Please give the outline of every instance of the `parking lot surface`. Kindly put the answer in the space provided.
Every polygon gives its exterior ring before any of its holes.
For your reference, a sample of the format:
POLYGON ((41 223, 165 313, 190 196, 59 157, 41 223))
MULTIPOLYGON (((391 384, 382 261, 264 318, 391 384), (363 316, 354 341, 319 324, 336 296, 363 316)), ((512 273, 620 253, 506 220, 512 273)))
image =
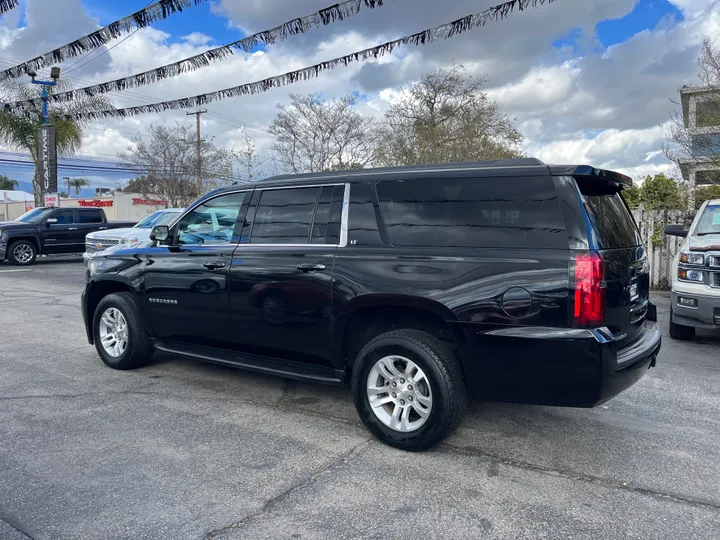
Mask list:
POLYGON ((473 402, 459 430, 444 445, 423 454, 406 453, 378 444, 358 421, 349 390, 294 382, 158 355, 152 365, 129 373, 105 368, 86 340, 78 305, 85 272, 79 257, 43 259, 27 270, 0 263, 0 539, 54 539, 427 538, 720 539, 720 335, 699 332, 695 343, 676 342, 667 337, 668 294, 654 293, 665 340, 657 366, 639 383, 604 406, 588 410, 473 402))

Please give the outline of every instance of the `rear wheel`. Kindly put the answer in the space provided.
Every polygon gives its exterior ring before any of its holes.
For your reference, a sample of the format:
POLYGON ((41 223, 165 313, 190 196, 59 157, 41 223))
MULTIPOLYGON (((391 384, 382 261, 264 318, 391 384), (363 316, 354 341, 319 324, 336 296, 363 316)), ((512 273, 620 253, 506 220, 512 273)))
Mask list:
POLYGON ((153 349, 149 339, 141 325, 137 308, 133 296, 129 293, 113 293, 103 298, 99 303, 95 311, 93 326, 93 336, 97 352, 104 363, 113 369, 126 370, 136 368, 148 363, 152 357, 153 349))
POLYGON ((673 322, 673 312, 671 307, 669 327, 669 333, 671 338, 685 341, 694 339, 695 335, 695 328, 690 326, 680 325, 673 322))
POLYGON ((360 353, 353 369, 352 386, 356 408, 361 419, 371 432, 384 443, 397 448, 410 451, 422 451, 437 445, 459 425, 467 402, 465 387, 460 366, 450 345, 423 331, 409 329, 389 332, 376 337, 367 344, 360 353))
POLYGON ((37 251, 33 243, 27 240, 20 240, 10 244, 7 256, 10 262, 16 265, 31 265, 35 260, 37 256, 37 251))

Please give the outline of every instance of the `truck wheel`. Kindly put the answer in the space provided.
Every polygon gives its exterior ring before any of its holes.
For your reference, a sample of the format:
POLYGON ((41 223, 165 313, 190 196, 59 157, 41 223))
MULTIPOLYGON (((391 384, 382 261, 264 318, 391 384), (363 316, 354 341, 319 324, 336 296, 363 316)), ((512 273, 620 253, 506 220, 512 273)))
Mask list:
POLYGON ((103 298, 99 303, 95 311, 93 323, 93 336, 97 352, 104 363, 111 368, 121 370, 128 370, 143 366, 149 362, 154 352, 149 339, 142 327, 134 299, 130 293, 113 293, 103 298))
POLYGON ((8 260, 13 264, 23 266, 32 264, 35 260, 37 256, 37 250, 32 242, 27 240, 19 240, 10 244, 7 256, 8 260))
POLYGON ((453 350, 448 344, 425 332, 412 329, 387 332, 373 339, 362 349, 353 368, 352 387, 356 409, 367 428, 381 441, 396 448, 409 451, 423 451, 437 445, 459 425, 466 405, 467 396, 461 369, 453 350))
POLYGON ((690 326, 681 325, 674 323, 672 319, 673 315, 672 307, 670 313, 669 331, 670 337, 674 339, 686 341, 694 339, 695 335, 695 328, 690 326))

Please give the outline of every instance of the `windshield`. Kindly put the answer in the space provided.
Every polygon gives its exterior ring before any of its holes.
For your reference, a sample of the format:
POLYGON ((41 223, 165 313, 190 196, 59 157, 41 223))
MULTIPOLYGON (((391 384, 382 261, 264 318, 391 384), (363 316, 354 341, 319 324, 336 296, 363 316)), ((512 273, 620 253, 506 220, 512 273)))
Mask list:
POLYGON ((42 221, 48 214, 54 210, 54 208, 36 208, 29 211, 16 218, 15 221, 18 221, 28 223, 38 223, 42 221))
POLYGON ((699 220, 695 233, 697 235, 720 234, 720 205, 708 205, 705 209, 699 220))
POLYGON ((138 228, 148 229, 158 225, 165 225, 170 223, 179 213, 177 212, 157 211, 139 222, 133 227, 138 228))

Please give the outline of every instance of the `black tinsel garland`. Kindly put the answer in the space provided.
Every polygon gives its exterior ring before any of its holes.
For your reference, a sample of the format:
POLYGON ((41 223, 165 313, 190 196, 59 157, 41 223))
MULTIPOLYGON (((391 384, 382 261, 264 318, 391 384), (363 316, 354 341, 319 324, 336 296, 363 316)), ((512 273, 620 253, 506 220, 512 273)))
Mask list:
POLYGON ((506 18, 517 9, 521 11, 541 5, 550 4, 556 0, 510 0, 504 3, 475 14, 464 17, 443 25, 417 33, 370 48, 277 76, 209 93, 157 103, 126 108, 76 114, 65 118, 72 119, 88 119, 93 120, 114 117, 122 118, 151 113, 158 113, 163 111, 199 107, 215 101, 238 96, 262 93, 271 89, 288 85, 318 77, 322 72, 353 63, 377 58, 392 52, 396 48, 403 45, 412 45, 417 46, 444 39, 449 39, 476 28, 483 27, 489 21, 498 21, 506 18))
POLYGON ((18 0, 0 0, 0 15, 4 14, 18 6, 19 2, 18 0))
MULTIPOLYGON (((16 78, 54 63, 59 63, 68 59, 85 53, 106 44, 112 40, 158 21, 163 20, 175 13, 181 12, 185 9, 201 4, 207 0, 160 0, 147 7, 63 46, 21 64, 11 67, 0 72, 0 80, 11 78, 16 78)), ((5 0, 10 4, 17 4, 17 0, 5 0)))
MULTIPOLYGON (((384 6, 384 0, 346 0, 340 3, 330 6, 313 13, 284 23, 271 29, 262 31, 225 45, 208 50, 200 54, 150 70, 111 81, 52 95, 50 101, 56 103, 72 101, 76 95, 82 94, 90 96, 152 84, 161 80, 210 66, 214 61, 221 60, 234 53, 234 49, 242 50, 247 53, 259 44, 271 45, 288 37, 343 20, 359 13, 363 4, 368 10, 384 6)), ((2 104, 3 110, 10 111, 42 105, 41 98, 2 104)))

